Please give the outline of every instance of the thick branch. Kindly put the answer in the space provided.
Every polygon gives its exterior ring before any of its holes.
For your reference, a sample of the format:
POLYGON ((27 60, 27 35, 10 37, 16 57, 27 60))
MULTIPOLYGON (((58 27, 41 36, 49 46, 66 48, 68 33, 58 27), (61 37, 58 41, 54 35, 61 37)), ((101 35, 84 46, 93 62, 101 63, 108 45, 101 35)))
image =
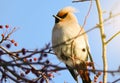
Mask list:
MULTIPOLYGON (((104 30, 103 21, 102 12, 100 4, 100 1, 98 0, 96 0, 96 4, 98 12, 99 18, 99 27, 101 36, 102 44, 102 51, 103 63, 104 67, 103 65, 103 70, 106 71, 107 71, 108 67, 107 62, 106 49, 106 43, 105 45, 106 40, 104 30)), ((105 71, 103 74, 103 83, 107 83, 107 73, 105 71)))

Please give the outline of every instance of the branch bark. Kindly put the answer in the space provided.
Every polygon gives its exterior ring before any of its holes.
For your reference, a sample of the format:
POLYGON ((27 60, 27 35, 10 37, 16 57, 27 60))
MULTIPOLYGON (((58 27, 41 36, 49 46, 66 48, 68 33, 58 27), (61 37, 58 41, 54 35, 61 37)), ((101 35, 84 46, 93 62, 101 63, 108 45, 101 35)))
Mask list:
MULTIPOLYGON (((102 46, 102 51, 103 65, 103 70, 106 71, 107 71, 108 67, 107 62, 106 47, 106 37, 105 36, 103 22, 102 11, 100 3, 100 0, 96 0, 96 4, 98 12, 99 20, 99 27, 101 36, 102 46)), ((104 72, 103 75, 103 83, 107 83, 107 72, 104 72)))

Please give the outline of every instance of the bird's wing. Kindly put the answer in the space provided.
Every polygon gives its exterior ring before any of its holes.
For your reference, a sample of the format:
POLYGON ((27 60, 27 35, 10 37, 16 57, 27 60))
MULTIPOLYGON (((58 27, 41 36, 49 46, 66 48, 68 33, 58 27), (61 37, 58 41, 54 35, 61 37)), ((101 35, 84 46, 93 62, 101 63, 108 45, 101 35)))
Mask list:
POLYGON ((92 58, 92 56, 89 50, 90 49, 87 49, 89 57, 91 62, 93 63, 92 68, 93 69, 92 72, 95 73, 95 69, 94 62, 92 58))
MULTIPOLYGON (((95 73, 95 69, 94 62, 92 58, 92 56, 90 52, 89 43, 88 42, 88 38, 86 34, 83 34, 84 36, 85 41, 88 54, 87 60, 89 58, 91 63, 92 62, 93 62, 92 69, 93 69, 93 73, 95 73)), ((85 33, 84 29, 82 27, 82 33, 85 33)))
POLYGON ((77 78, 78 74, 76 70, 72 68, 67 65, 66 66, 73 77, 77 82, 78 80, 77 78))
MULTIPOLYGON (((91 72, 95 73, 95 69, 94 62, 92 56, 90 52, 88 41, 86 37, 83 38, 85 38, 86 46, 88 54, 88 57, 86 57, 90 59, 90 63, 91 61, 93 63, 92 67, 93 71, 91 72)), ((85 34, 85 36, 86 36, 86 35, 85 34)))

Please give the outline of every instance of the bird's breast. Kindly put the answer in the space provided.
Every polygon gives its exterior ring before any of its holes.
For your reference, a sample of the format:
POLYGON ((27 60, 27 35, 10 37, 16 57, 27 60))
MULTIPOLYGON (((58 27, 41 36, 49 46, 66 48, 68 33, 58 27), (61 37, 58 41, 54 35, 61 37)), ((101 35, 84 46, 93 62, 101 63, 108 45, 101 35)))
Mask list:
POLYGON ((82 50, 85 49, 86 49, 85 41, 83 36, 79 37, 75 39, 74 37, 77 36, 80 30, 80 26, 79 28, 77 27, 69 26, 71 27, 60 27, 62 28, 58 27, 56 29, 56 26, 53 30, 52 37, 52 44, 53 46, 57 45, 59 45, 54 48, 53 49, 56 54, 58 58, 68 65, 71 66, 72 66, 77 63, 79 64, 82 60, 85 60, 87 53, 82 50))

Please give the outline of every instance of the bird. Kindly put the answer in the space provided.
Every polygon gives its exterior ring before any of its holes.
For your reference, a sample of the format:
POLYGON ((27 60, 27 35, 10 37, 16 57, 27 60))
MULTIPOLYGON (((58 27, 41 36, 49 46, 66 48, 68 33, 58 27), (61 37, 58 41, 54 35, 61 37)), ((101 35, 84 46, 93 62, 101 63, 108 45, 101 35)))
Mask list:
MULTIPOLYGON (((66 66, 69 71, 74 79, 78 82, 78 76, 79 74, 82 79, 82 82, 85 83, 90 83, 92 82, 90 76, 89 77, 89 72, 87 70, 87 66, 86 62, 88 61, 88 58, 90 58, 90 61, 93 62, 92 56, 90 54, 90 49, 89 47, 87 33, 86 35, 84 28, 80 26, 76 16, 75 17, 75 12, 77 12, 77 9, 71 6, 68 6, 63 8, 55 15, 52 16, 55 18, 55 22, 54 26, 52 30, 52 44, 53 50, 55 54, 61 62, 65 63, 66 66)), ((92 68, 95 69, 94 65, 92 65, 92 68)))

